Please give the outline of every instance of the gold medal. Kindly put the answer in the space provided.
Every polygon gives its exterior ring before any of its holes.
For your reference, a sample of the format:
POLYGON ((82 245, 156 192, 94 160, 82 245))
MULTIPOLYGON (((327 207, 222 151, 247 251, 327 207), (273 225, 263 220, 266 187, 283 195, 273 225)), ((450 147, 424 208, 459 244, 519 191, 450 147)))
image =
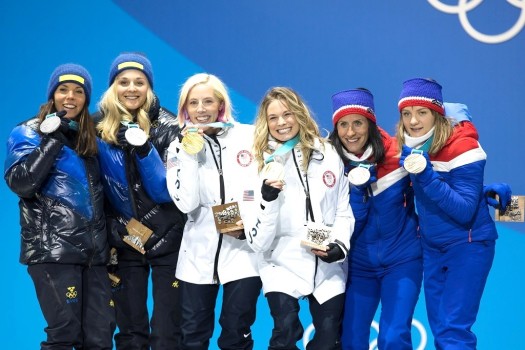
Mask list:
POLYGON ((283 181, 284 177, 284 167, 281 163, 274 161, 271 162, 266 164, 262 171, 262 175, 263 179, 276 180, 283 181))
POLYGON ((204 145, 204 140, 203 136, 195 132, 190 131, 186 133, 181 142, 181 146, 188 154, 192 155, 196 154, 201 151, 204 145))

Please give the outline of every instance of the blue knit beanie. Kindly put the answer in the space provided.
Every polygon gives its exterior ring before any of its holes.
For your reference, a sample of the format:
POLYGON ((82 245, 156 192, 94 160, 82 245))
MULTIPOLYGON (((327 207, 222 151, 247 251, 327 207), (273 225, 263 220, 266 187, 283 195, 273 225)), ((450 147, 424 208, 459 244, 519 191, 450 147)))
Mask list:
POLYGON ((86 97, 86 104, 89 104, 92 88, 92 80, 90 75, 86 69, 78 64, 69 63, 58 66, 53 72, 50 77, 48 84, 47 92, 47 96, 48 100, 53 99, 55 91, 60 84, 68 82, 72 82, 77 84, 81 86, 84 90, 86 97))
POLYGON ((420 106, 429 108, 445 116, 444 105, 443 107, 442 86, 434 80, 422 78, 414 78, 404 82, 403 85, 398 105, 399 111, 406 107, 413 106, 420 106))
POLYGON ((342 117, 349 114, 359 114, 376 123, 376 118, 374 110, 374 103, 373 96, 367 89, 354 89, 338 92, 332 96, 333 116, 334 127, 342 117))
POLYGON ((152 89, 154 83, 152 66, 150 62, 143 54, 130 52, 120 54, 113 62, 110 68, 109 77, 109 86, 111 86, 115 79, 118 74, 127 69, 136 69, 142 71, 146 76, 152 89))

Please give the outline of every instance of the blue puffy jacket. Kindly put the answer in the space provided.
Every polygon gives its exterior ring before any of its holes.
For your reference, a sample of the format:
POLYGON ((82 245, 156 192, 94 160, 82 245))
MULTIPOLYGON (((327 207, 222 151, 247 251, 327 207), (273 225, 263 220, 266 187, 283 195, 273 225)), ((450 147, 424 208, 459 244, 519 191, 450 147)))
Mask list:
POLYGON ((13 130, 8 138, 4 177, 10 189, 18 195, 20 200, 21 247, 20 262, 24 264, 47 263, 56 263, 90 265, 106 265, 109 259, 109 250, 104 213, 103 189, 100 180, 99 166, 96 157, 80 157, 73 149, 57 140, 46 136, 41 137, 37 130, 40 122, 35 118, 18 125, 13 130))

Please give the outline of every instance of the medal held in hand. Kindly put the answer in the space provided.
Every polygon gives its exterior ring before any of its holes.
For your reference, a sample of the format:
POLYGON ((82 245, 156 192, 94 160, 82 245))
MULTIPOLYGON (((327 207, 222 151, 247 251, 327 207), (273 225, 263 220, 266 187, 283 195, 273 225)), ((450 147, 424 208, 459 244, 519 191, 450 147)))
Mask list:
POLYGON ((407 171, 408 172, 412 174, 418 174, 422 172, 425 168, 427 164, 427 162, 425 158, 422 153, 424 152, 420 150, 412 150, 411 154, 406 157, 404 161, 404 167, 407 171))
POLYGON ((232 202, 221 205, 213 206, 212 209, 215 223, 218 233, 226 233, 244 229, 243 225, 237 225, 237 222, 241 221, 240 212, 238 202, 232 202))
POLYGON ((129 144, 133 146, 141 146, 145 144, 148 138, 148 137, 144 131, 140 128, 138 124, 129 122, 127 123, 121 122, 122 124, 127 126, 128 128, 125 133, 125 137, 129 144))
POLYGON ((276 180, 283 181, 285 173, 284 170, 284 166, 278 161, 270 161, 272 162, 267 163, 262 170, 261 174, 263 179, 276 180))
POLYGON ((203 136, 199 134, 197 128, 190 128, 184 136, 181 142, 182 147, 188 154, 192 155, 196 154, 202 150, 204 146, 204 140, 203 136))
POLYGON ((314 223, 309 223, 306 227, 305 234, 305 238, 301 241, 301 245, 311 248, 319 250, 326 251, 328 243, 330 243, 331 235, 332 231, 331 228, 323 225, 318 225, 314 223))
POLYGON ((61 111, 59 112, 53 113, 46 116, 44 120, 41 123, 39 127, 40 131, 44 134, 48 134, 53 132, 57 130, 59 127, 61 123, 61 117, 65 116, 68 113, 65 111, 61 111))
POLYGON ((371 175, 369 170, 372 165, 371 164, 367 164, 361 163, 350 171, 347 176, 350 183, 355 186, 359 186, 364 184, 369 180, 371 175))
MULTIPOLYGON (((525 196, 517 195, 513 195, 504 212, 498 209, 495 210, 495 221, 508 222, 525 222, 525 196)), ((498 196, 496 196, 496 199, 498 199, 498 196)))

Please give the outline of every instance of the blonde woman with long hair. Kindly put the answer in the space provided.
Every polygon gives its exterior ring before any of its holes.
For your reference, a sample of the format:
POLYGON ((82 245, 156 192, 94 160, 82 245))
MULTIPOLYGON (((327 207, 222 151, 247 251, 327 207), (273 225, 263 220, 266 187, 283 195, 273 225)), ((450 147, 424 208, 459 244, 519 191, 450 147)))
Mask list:
POLYGON ((263 284, 263 290, 268 302, 275 325, 269 343, 269 349, 297 349, 296 343, 303 336, 303 328, 299 319, 299 298, 308 298, 315 331, 314 338, 307 344, 307 349, 341 349, 340 335, 346 278, 346 273, 343 264, 348 252, 354 220, 349 204, 349 193, 348 182, 344 175, 343 163, 331 144, 321 138, 316 122, 302 98, 292 89, 284 87, 274 87, 267 92, 260 105, 255 125, 254 153, 259 166, 262 199, 257 218, 257 223, 248 234, 247 241, 252 249, 260 254, 259 270, 263 284), (314 249, 302 244, 308 241, 307 232, 330 232, 326 240, 314 249))
POLYGON ((176 116, 160 105, 159 100, 153 91, 154 78, 151 63, 144 55, 136 53, 123 53, 114 60, 110 68, 109 87, 103 95, 99 104, 100 110, 95 117, 99 122, 97 126, 99 133, 100 162, 106 196, 109 202, 108 221, 110 225, 110 245, 116 249, 117 264, 111 266, 111 272, 119 279, 114 282, 113 294, 119 331, 115 337, 117 349, 150 348, 155 349, 178 348, 180 340, 180 330, 179 326, 180 304, 175 271, 185 218, 171 200, 167 191, 165 163, 168 145, 179 133, 176 116), (152 281, 153 303, 151 322, 147 305, 150 272, 152 281), (138 240, 133 232, 150 232, 150 236, 138 240))

